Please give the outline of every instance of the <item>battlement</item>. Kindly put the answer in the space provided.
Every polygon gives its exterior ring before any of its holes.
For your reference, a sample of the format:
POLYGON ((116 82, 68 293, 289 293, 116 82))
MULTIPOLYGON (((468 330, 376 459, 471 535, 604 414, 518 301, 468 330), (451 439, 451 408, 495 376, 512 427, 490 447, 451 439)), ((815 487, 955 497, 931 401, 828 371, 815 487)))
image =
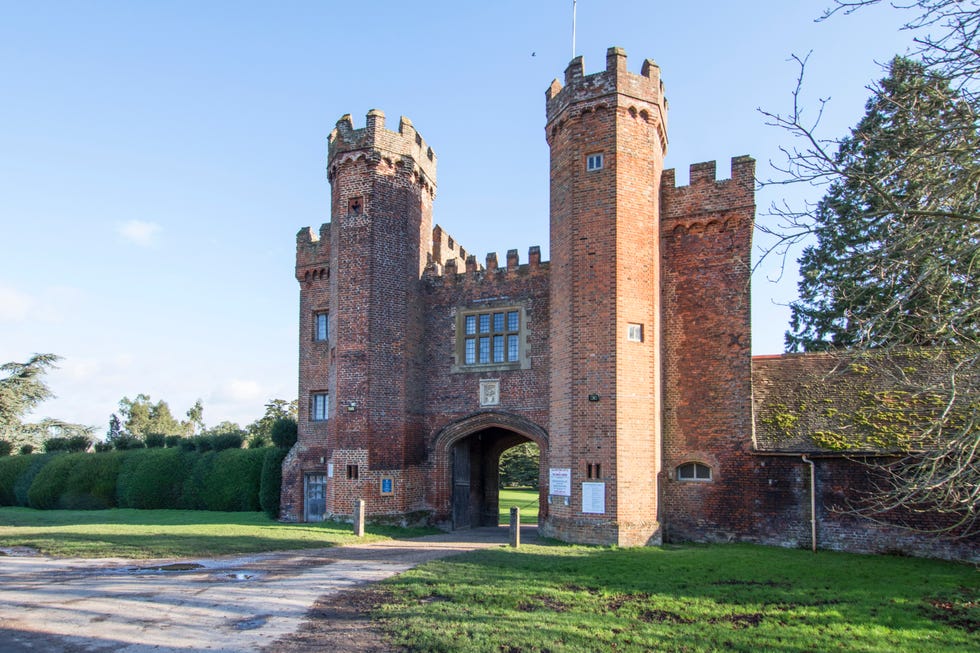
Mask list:
POLYGON ((398 132, 385 130, 385 113, 375 108, 367 112, 365 128, 355 129, 350 114, 343 115, 328 136, 328 170, 332 171, 337 157, 343 154, 366 150, 373 151, 396 162, 407 160, 412 160, 431 186, 435 188, 437 158, 431 147, 427 145, 408 118, 400 117, 398 132))
POLYGON ((738 156, 731 159, 731 178, 718 180, 715 161, 697 163, 690 166, 690 185, 677 187, 675 169, 664 170, 661 177, 662 219, 688 218, 701 214, 751 207, 755 206, 755 160, 748 156, 738 156))
POLYGON ((439 271, 445 267, 448 261, 455 260, 458 267, 463 267, 467 258, 467 253, 465 249, 448 234, 446 233, 440 225, 436 225, 433 229, 432 236, 432 250, 430 254, 429 263, 438 266, 439 271))
POLYGON ((320 228, 319 232, 315 233, 311 227, 306 227, 297 232, 296 247, 296 270, 297 278, 302 281, 309 278, 308 272, 314 269, 328 269, 330 257, 330 237, 331 223, 323 223, 320 228))
POLYGON ((652 59, 645 59, 639 75, 627 71, 627 55, 621 47, 611 47, 607 50, 605 71, 588 75, 584 74, 584 60, 582 56, 575 57, 566 69, 564 85, 556 78, 546 91, 548 132, 552 130, 553 123, 569 119, 575 115, 575 104, 605 102, 612 106, 631 108, 640 113, 644 113, 646 119, 658 121, 666 145, 667 115, 668 104, 665 95, 659 67, 652 59))
POLYGON ((531 246, 528 253, 529 261, 525 266, 520 264, 518 250, 514 249, 508 250, 505 267, 499 267, 497 253, 493 252, 486 254, 485 266, 478 263, 475 255, 468 255, 463 259, 456 257, 448 258, 443 265, 439 265, 432 261, 427 265, 425 276, 431 280, 442 280, 446 282, 453 282, 469 280, 474 281, 496 278, 497 275, 507 275, 521 273, 533 273, 548 267, 548 262, 541 262, 540 246, 531 246))

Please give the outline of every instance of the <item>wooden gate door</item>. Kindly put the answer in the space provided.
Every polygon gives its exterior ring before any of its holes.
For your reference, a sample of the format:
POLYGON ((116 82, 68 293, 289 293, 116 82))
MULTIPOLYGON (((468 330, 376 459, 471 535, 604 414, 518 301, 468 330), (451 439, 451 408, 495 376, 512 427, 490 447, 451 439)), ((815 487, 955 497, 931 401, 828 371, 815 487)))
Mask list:
POLYGON ((463 441, 453 446, 453 492, 452 499, 453 529, 470 528, 472 524, 471 509, 471 491, 470 487, 471 467, 469 442, 463 441))
POLYGON ((305 522, 319 522, 324 520, 325 512, 326 478, 326 474, 305 474, 305 522))

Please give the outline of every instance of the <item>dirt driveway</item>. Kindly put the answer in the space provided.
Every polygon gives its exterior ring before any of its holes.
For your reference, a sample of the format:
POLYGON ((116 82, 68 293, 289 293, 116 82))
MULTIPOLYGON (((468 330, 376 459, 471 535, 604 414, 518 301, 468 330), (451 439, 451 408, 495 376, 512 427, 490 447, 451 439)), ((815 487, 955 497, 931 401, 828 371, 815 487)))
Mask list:
MULTIPOLYGON (((356 587, 395 575, 424 562, 480 548, 506 545, 506 528, 484 528, 412 539, 341 547, 195 560, 58 559, 36 556, 0 555, 0 651, 91 652, 223 652, 294 649, 289 640, 308 619, 319 622, 303 629, 307 634, 331 631, 330 617, 340 618, 337 611, 322 611, 325 605, 348 604, 345 621, 357 616, 357 597, 365 593, 356 587), (348 601, 337 593, 353 590, 348 601)), ((531 528, 521 532, 524 542, 534 536, 531 528)))

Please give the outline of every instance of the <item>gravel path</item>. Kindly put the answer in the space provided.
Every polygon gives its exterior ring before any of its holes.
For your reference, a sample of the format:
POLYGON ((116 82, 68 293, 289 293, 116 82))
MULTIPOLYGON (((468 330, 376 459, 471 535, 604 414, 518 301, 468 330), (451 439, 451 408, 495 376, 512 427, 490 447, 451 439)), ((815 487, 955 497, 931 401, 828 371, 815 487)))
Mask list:
MULTIPOLYGON (((387 652, 364 615, 383 595, 372 584, 425 562, 481 548, 506 545, 507 528, 483 528, 417 538, 331 548, 192 560, 59 559, 36 556, 0 556, 0 651, 15 653, 23 651, 144 653, 149 652, 326 651, 387 652)), ((522 528, 522 541, 530 541, 537 529, 522 528)))

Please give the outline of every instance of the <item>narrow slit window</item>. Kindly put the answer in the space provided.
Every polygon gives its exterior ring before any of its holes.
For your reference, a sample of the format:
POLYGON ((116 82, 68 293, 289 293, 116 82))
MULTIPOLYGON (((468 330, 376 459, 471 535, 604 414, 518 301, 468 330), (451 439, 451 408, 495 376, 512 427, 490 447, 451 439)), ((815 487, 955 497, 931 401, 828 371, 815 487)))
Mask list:
POLYGON ((325 312, 315 313, 315 320, 314 339, 318 341, 326 341, 328 338, 328 314, 325 312))

